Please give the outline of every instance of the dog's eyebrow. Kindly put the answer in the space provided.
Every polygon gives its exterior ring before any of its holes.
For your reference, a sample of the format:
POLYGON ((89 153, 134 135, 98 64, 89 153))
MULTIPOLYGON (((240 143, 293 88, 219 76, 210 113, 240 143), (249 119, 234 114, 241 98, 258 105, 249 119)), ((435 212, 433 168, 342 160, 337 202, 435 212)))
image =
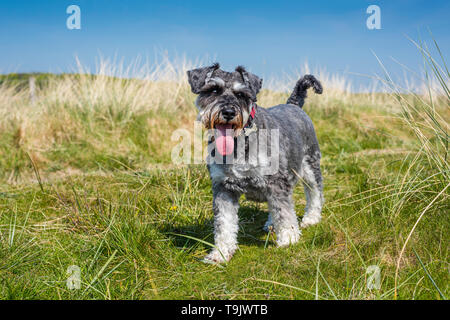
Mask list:
POLYGON ((206 84, 205 85, 215 85, 222 86, 222 88, 225 84, 224 80, 220 78, 214 77, 215 78, 210 78, 206 84))
POLYGON ((212 78, 199 90, 202 92, 206 92, 216 87, 218 87, 222 88, 225 86, 225 82, 222 79, 218 78, 212 78))
POLYGON ((236 82, 233 83, 233 89, 232 87, 233 92, 238 93, 244 94, 244 95, 248 97, 252 97, 252 93, 250 89, 244 84, 236 81, 236 82))
POLYGON ((243 89, 246 89, 246 86, 242 83, 238 82, 234 82, 233 85, 233 90, 235 91, 239 91, 243 89))

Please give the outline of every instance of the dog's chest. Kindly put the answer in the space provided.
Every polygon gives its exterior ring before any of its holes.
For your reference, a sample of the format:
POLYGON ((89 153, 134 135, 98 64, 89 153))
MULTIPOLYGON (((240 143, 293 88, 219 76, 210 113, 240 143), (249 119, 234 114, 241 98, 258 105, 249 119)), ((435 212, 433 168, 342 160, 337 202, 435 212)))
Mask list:
POLYGON ((278 166, 272 166, 276 161, 269 156, 268 151, 270 152, 271 146, 267 146, 267 139, 260 140, 257 134, 252 134, 239 140, 236 146, 234 156, 230 163, 228 159, 220 163, 212 161, 215 153, 210 154, 207 162, 211 164, 208 167, 213 185, 228 190, 246 194, 247 198, 251 198, 257 201, 263 201, 269 182, 270 176, 276 175, 278 166), (260 145, 261 141, 266 144, 262 147, 260 145), (275 168, 274 172, 267 170, 275 168))
POLYGON ((251 193, 249 194, 265 192, 267 184, 266 178, 260 168, 248 165, 240 164, 228 165, 212 164, 209 166, 210 176, 214 185, 218 185, 231 191, 236 191, 242 193, 251 193))

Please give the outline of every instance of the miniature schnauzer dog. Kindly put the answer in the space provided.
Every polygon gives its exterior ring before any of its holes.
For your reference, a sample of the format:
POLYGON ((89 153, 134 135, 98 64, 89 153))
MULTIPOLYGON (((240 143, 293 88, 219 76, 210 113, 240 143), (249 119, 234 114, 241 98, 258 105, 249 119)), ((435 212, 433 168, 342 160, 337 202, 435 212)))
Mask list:
POLYGON ((322 94, 322 85, 313 75, 305 75, 297 82, 293 91, 286 103, 266 109, 256 105, 257 95, 261 88, 262 79, 246 70, 241 66, 237 67, 234 72, 226 72, 216 63, 211 66, 187 71, 188 79, 193 93, 197 94, 196 105, 199 111, 198 118, 205 128, 215 132, 209 143, 215 146, 210 156, 217 156, 217 152, 225 158, 231 154, 236 158, 237 138, 245 137, 245 153, 255 144, 259 146, 263 143, 256 132, 263 130, 277 131, 278 139, 272 151, 278 158, 277 171, 266 175, 260 164, 255 165, 225 162, 221 163, 208 163, 208 168, 212 182, 213 199, 215 247, 205 258, 204 262, 215 263, 222 263, 229 260, 237 248, 239 198, 243 193, 249 201, 268 202, 269 218, 265 225, 266 230, 275 230, 277 246, 286 246, 297 242, 301 234, 292 198, 293 190, 299 179, 303 183, 307 203, 300 227, 303 228, 320 222, 323 202, 323 186, 320 165, 321 154, 312 121, 302 109, 308 88, 312 87, 316 93, 322 94))

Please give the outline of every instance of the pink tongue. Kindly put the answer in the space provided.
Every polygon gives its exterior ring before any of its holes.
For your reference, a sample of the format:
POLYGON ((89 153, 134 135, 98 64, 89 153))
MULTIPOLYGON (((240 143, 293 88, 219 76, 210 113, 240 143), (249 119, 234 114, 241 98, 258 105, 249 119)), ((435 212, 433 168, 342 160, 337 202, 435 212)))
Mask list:
POLYGON ((223 156, 233 153, 234 149, 234 142, 232 125, 230 124, 223 124, 219 125, 215 125, 217 130, 215 141, 216 141, 216 147, 219 153, 223 156))

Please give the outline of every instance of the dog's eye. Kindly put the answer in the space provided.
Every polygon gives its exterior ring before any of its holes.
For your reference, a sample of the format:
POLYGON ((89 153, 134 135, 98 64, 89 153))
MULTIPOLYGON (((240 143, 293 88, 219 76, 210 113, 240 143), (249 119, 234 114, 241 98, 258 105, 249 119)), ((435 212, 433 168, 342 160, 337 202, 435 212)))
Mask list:
POLYGON ((236 95, 238 98, 242 98, 242 99, 246 97, 243 93, 239 92, 237 92, 236 95))
POLYGON ((221 88, 219 87, 215 87, 211 89, 210 92, 212 93, 216 93, 216 94, 221 92, 221 88))

